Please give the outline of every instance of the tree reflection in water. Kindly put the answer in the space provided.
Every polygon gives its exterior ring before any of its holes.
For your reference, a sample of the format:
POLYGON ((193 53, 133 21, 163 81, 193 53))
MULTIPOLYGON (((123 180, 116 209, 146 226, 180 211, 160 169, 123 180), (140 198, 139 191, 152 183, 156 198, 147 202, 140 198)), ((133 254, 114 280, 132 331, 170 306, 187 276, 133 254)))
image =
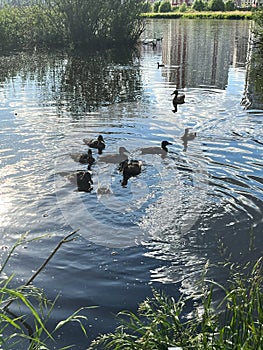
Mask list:
POLYGON ((134 65, 134 61, 138 58, 138 51, 128 49, 123 51, 119 50, 118 51, 109 50, 103 53, 99 52, 95 53, 76 53, 72 54, 62 53, 36 53, 30 54, 26 53, 14 55, 9 55, 0 57, 1 70, 0 71, 0 83, 8 79, 13 79, 19 76, 23 84, 29 81, 37 81, 41 88, 41 94, 40 99, 44 105, 46 101, 54 101, 59 115, 64 111, 70 112, 72 116, 76 116, 81 113, 96 111, 101 106, 126 101, 126 102, 138 100, 141 94, 141 74, 139 66, 134 65))

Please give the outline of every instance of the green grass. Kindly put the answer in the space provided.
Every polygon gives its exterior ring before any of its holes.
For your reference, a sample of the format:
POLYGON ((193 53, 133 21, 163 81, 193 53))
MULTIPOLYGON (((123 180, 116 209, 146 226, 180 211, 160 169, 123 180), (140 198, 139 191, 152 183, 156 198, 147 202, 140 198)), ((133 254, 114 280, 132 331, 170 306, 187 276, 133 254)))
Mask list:
POLYGON ((153 290, 153 296, 140 303, 137 313, 133 313, 129 311, 124 311, 119 314, 120 324, 113 333, 102 335, 93 341, 89 349, 111 349, 118 350, 122 349, 137 350, 166 350, 170 347, 178 347, 184 350, 259 350, 263 348, 263 322, 262 259, 259 259, 253 267, 236 267, 230 266, 231 278, 227 288, 208 280, 204 279, 199 287, 201 294, 188 297, 181 296, 177 301, 172 297, 168 297, 164 293, 153 290), (223 295, 219 305, 214 298, 214 290, 219 288, 223 295), (189 304, 193 306, 193 312, 186 318, 186 308, 189 304))
MULTIPOLYGON (((66 324, 71 322, 78 323, 86 336, 86 331, 82 323, 87 317, 81 314, 82 308, 76 311, 65 320, 61 320, 54 329, 50 330, 46 326, 54 307, 56 300, 50 302, 45 295, 43 290, 38 288, 32 284, 33 280, 42 270, 47 264, 61 246, 62 244, 67 243, 74 239, 74 232, 62 239, 44 263, 25 284, 17 287, 13 286, 13 276, 7 277, 4 272, 4 270, 17 247, 23 244, 29 243, 37 239, 26 240, 26 236, 22 236, 9 252, 7 256, 0 267, 0 275, 2 279, 0 281, 0 349, 9 350, 19 349, 30 350, 48 350, 47 342, 55 343, 54 337, 57 331, 66 324)), ((72 349, 73 345, 59 349, 72 349)))
POLYGON ((208 11, 196 12, 192 12, 189 11, 185 12, 180 12, 158 13, 146 13, 142 14, 143 17, 148 18, 175 18, 202 19, 241 19, 252 19, 252 12, 248 11, 238 11, 220 12, 222 11, 214 12, 208 11))

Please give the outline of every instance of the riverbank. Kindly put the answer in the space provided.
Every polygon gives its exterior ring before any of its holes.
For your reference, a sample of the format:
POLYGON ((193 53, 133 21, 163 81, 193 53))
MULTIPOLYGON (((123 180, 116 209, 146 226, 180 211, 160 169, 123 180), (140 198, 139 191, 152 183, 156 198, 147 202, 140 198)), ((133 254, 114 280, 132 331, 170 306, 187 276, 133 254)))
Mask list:
POLYGON ((165 18, 170 19, 174 18, 201 19, 233 19, 237 20, 252 19, 252 12, 250 11, 228 11, 224 12, 220 11, 215 12, 207 11, 203 11, 201 12, 179 12, 157 13, 144 13, 143 12, 142 17, 147 18, 165 18))

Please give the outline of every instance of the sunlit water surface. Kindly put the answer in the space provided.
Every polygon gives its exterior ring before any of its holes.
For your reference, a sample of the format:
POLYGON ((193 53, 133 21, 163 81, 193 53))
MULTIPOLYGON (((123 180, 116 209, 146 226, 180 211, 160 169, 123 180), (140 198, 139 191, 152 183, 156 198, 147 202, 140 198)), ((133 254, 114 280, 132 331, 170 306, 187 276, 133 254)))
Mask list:
POLYGON ((241 263, 254 260, 262 254, 262 211, 263 207, 262 146, 262 105, 253 106, 248 100, 247 91, 253 89, 253 82, 249 80, 246 64, 251 55, 249 47, 250 21, 161 21, 149 22, 143 38, 162 38, 155 47, 142 44, 138 54, 129 60, 76 57, 63 55, 17 55, 1 58, 0 95, 0 153, 1 175, 0 219, 2 259, 22 234, 27 233, 29 239, 47 235, 39 240, 19 246, 5 271, 6 275, 15 270, 15 283, 20 284, 26 282, 65 235, 77 229, 80 236, 74 241, 63 245, 35 281, 35 285, 43 287, 50 298, 60 294, 50 323, 55 323, 80 307, 97 305, 99 308, 82 311, 87 317, 88 339, 84 338, 77 326, 72 325, 58 335, 58 342, 54 349, 74 342, 77 349, 84 349, 98 333, 112 331, 116 323, 114 314, 123 309, 135 310, 138 303, 149 294, 151 287, 163 288, 170 294, 191 293, 207 262, 211 264, 208 275, 220 282, 224 282, 228 272, 211 266, 228 258, 241 263), (87 151, 83 138, 95 138, 101 133, 107 144, 102 156, 93 151, 96 162, 92 168, 93 188, 91 193, 78 192, 74 181, 75 171, 88 167, 74 161, 74 155, 87 151), (122 187, 117 165, 101 161, 102 157, 119 153, 119 146, 124 146, 130 153, 129 157, 143 160, 142 173, 128 182, 127 188, 122 187), (162 139, 171 142, 167 156, 163 158, 156 154, 140 155, 140 148, 160 145, 162 139), (172 113, 172 93, 176 87, 186 95, 186 103, 178 107, 178 113, 172 113), (197 135, 188 141, 181 139, 187 127, 197 135), (157 62, 164 63, 164 67, 157 68, 157 62), (245 110, 244 102, 251 107, 245 110))

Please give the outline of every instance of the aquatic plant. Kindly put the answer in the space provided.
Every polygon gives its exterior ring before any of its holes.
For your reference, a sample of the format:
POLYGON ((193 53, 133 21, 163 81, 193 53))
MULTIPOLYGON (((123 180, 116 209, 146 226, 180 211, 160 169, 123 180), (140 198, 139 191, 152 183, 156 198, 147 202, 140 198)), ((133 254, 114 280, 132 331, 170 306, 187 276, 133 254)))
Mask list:
MULTIPOLYGON (((42 289, 35 287, 32 283, 35 278, 44 268, 61 246, 62 244, 67 243, 75 239, 75 232, 72 232, 61 240, 50 255, 28 281, 22 285, 17 287, 12 286, 13 279, 14 275, 7 277, 4 272, 4 270, 12 256, 16 248, 21 245, 34 241, 35 239, 27 240, 26 236, 22 236, 13 247, 8 254, 0 268, 0 274, 2 278, 0 282, 0 348, 5 350, 22 348, 26 350, 48 350, 46 343, 48 341, 54 341, 53 337, 56 332, 67 323, 72 322, 77 322, 86 336, 86 331, 82 323, 87 318, 80 312, 86 308, 81 308, 68 317, 66 320, 61 320, 51 332, 46 326, 54 307, 56 300, 52 301, 48 300, 42 289), (15 305, 15 309, 11 307, 15 305)), ((71 347, 65 347, 60 350, 71 348, 71 347)))
POLYGON ((170 347, 179 347, 183 349, 218 349, 226 350, 235 349, 252 350, 261 348, 263 336, 263 296, 262 259, 260 259, 252 266, 245 266, 229 265, 231 276, 227 288, 213 281, 203 278, 199 287, 200 294, 195 294, 188 296, 182 296, 177 299, 168 296, 163 293, 153 289, 153 296, 145 299, 139 306, 137 313, 133 313, 129 311, 123 311, 119 313, 120 324, 113 333, 102 335, 92 342, 89 349, 99 349, 101 345, 103 349, 116 349, 152 350, 157 349, 166 350, 170 347), (214 297, 216 288, 224 295, 218 304, 214 297), (186 308, 192 305, 193 311, 187 318, 186 308))

